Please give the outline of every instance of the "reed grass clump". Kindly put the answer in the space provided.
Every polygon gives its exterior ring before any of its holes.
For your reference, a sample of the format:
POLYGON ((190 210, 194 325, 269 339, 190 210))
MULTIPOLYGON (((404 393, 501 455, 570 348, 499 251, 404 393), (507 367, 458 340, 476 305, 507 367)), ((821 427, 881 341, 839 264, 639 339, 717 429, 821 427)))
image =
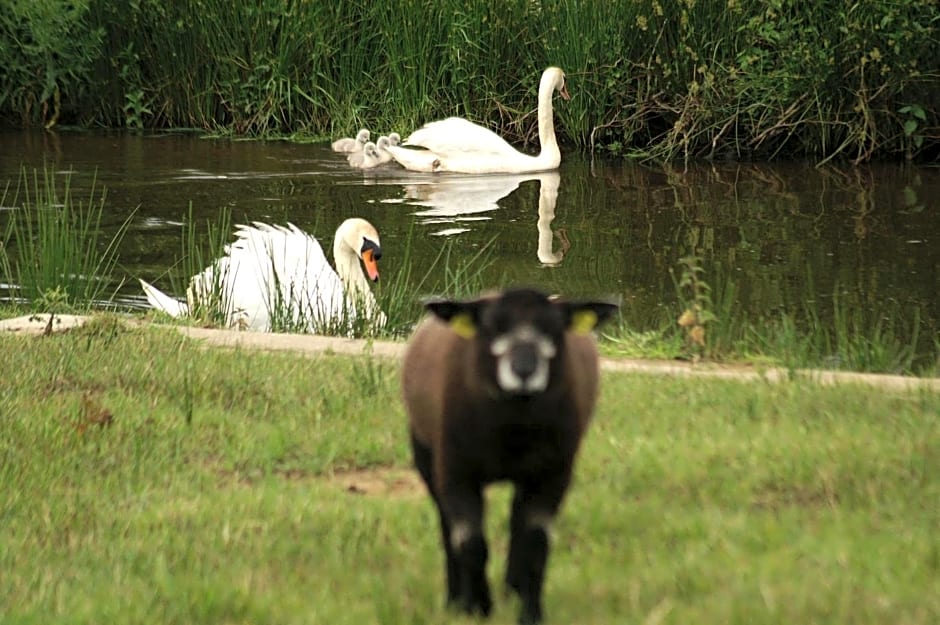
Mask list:
POLYGON ((699 257, 692 255, 681 258, 673 278, 677 295, 675 308, 666 310, 662 319, 649 321, 652 329, 638 331, 625 322, 606 332, 605 349, 610 353, 633 357, 677 358, 697 361, 771 363, 793 369, 826 369, 934 376, 940 374, 940 338, 929 339, 929 325, 924 322, 918 309, 908 310, 895 303, 887 303, 876 309, 864 309, 844 294, 837 283, 826 301, 807 299, 783 305, 779 310, 761 315, 742 314, 736 282, 699 257))
POLYGON ((120 287, 120 282, 115 284, 119 247, 133 214, 128 216, 108 241, 101 236, 101 223, 105 202, 106 191, 92 182, 87 199, 75 199, 70 188, 71 174, 67 174, 60 184, 55 173, 46 167, 42 172, 35 170, 30 175, 24 168, 12 193, 8 185, 0 200, 0 205, 11 207, 6 224, 0 249, 0 273, 6 285, 8 299, 38 312, 54 309, 86 310, 106 304, 120 287))
POLYGON ((209 273, 207 280, 201 280, 197 286, 198 292, 190 296, 191 278, 201 273, 217 259, 225 255, 225 246, 231 231, 231 212, 227 209, 221 209, 217 222, 207 222, 202 229, 193 217, 192 203, 189 204, 188 218, 183 223, 180 243, 181 247, 179 261, 172 266, 170 273, 170 280, 174 293, 185 293, 189 308, 189 314, 197 323, 224 328, 232 316, 233 310, 230 293, 224 286, 228 277, 227 266, 209 273))
POLYGON ((0 4, 0 37, 20 45, 0 47, 0 117, 23 124, 79 123, 119 127, 196 127, 216 133, 252 136, 334 137, 363 126, 407 132, 426 121, 457 114, 485 123, 517 143, 531 143, 536 135, 534 96, 540 71, 551 64, 565 68, 573 99, 557 112, 558 135, 570 146, 664 161, 702 157, 763 159, 781 156, 867 160, 876 157, 936 159, 940 133, 937 2, 878 0, 850 5, 834 0, 809 3, 742 0, 722 2, 639 0, 588 2, 514 0, 469 4, 456 0, 395 0, 390 3, 332 3, 271 0, 235 6, 222 0, 191 2, 72 0, 13 1, 0 4))

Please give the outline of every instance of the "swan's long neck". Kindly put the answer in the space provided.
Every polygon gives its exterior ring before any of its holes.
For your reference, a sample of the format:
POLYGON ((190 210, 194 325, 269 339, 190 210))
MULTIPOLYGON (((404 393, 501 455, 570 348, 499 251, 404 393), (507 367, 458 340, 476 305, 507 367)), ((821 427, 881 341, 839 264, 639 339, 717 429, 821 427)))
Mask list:
POLYGON ((553 96, 555 88, 553 75, 545 74, 542 79, 539 86, 537 115, 540 144, 539 160, 546 160, 551 167, 557 167, 560 163, 561 157, 555 133, 553 117, 553 96))
MULTIPOLYGON (((367 242, 374 244, 371 252, 376 257, 380 255, 377 234, 368 223, 360 219, 349 219, 340 226, 334 239, 333 254, 337 274, 343 285, 345 305, 357 317, 366 319, 370 324, 384 325, 387 320, 380 309, 360 264, 360 251, 367 242), (362 228, 367 226, 371 231, 371 236, 359 233, 362 228)), ((373 262, 378 258, 370 258, 373 262)))
POLYGON ((338 237, 334 243, 333 253, 337 272, 348 294, 354 299, 363 298, 371 294, 367 280, 361 269, 357 252, 348 245, 345 241, 338 237))

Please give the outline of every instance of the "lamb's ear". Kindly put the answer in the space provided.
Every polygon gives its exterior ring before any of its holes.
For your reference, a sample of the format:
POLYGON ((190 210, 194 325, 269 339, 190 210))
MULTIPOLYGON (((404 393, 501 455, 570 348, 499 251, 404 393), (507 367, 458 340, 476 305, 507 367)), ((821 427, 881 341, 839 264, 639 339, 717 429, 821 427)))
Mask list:
POLYGON ((439 299, 429 299, 424 302, 424 308, 440 319, 448 323, 455 332, 460 336, 467 339, 471 338, 476 334, 479 305, 479 301, 467 302, 439 299))
POLYGON ((619 309, 619 305, 611 302, 589 301, 587 302, 565 302, 561 304, 565 307, 568 329, 576 334, 588 334, 615 314, 619 309))

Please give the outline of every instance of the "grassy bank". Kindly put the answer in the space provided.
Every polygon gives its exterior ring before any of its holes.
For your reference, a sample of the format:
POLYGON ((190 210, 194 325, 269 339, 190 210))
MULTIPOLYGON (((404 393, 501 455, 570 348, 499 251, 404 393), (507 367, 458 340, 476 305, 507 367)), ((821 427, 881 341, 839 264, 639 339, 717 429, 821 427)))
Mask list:
POLYGON ((487 123, 516 142, 534 139, 534 91, 542 68, 558 64, 568 72, 573 101, 560 107, 557 123, 564 143, 658 160, 705 156, 747 158, 806 155, 816 158, 937 157, 940 41, 937 0, 918 2, 879 0, 851 5, 833 0, 809 4, 785 1, 665 2, 659 0, 588 2, 510 0, 469 5, 458 0, 330 3, 273 0, 236 6, 217 0, 186 2, 74 0, 15 0, 0 5, 0 36, 16 45, 0 47, 0 116, 13 123, 54 125, 63 123, 138 128, 193 127, 232 135, 300 135, 319 139, 353 131, 360 126, 406 132, 431 119, 459 113, 487 123))
MULTIPOLYGON (((0 423, 0 502, 5 538, 0 544, 0 621, 14 623, 408 623, 466 622, 444 614, 442 568, 433 509, 410 474, 403 412, 397 396, 397 364, 365 357, 302 356, 201 348, 170 331, 123 329, 106 318, 70 334, 39 338, 0 336, 0 423)), ((825 389, 802 381, 773 385, 606 374, 596 423, 588 436, 573 488, 557 527, 546 591, 548 622, 559 623, 935 623, 940 615, 940 557, 935 536, 940 494, 940 399, 934 394, 899 394, 850 386, 825 389)), ((506 549, 507 492, 497 488, 492 494, 493 581, 499 579, 506 549)), ((494 624, 513 622, 515 608, 499 598, 494 624)))

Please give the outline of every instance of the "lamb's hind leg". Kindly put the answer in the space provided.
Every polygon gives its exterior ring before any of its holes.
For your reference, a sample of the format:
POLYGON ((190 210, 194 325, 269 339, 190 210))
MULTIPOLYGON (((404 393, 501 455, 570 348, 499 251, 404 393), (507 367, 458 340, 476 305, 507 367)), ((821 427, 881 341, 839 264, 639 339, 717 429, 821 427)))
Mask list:
POLYGON ((456 557, 450 541, 451 531, 450 526, 432 477, 433 456, 430 447, 418 441, 412 436, 411 440, 415 466, 425 483, 438 511, 441 534, 446 560, 447 606, 455 606, 459 596, 459 571, 456 557))
POLYGON ((518 622, 524 625, 540 623, 542 619, 542 591, 549 550, 549 527, 556 514, 570 479, 570 472, 565 472, 553 478, 526 485, 517 485, 513 500, 510 524, 510 544, 506 575, 506 586, 519 594, 522 604, 518 622))

